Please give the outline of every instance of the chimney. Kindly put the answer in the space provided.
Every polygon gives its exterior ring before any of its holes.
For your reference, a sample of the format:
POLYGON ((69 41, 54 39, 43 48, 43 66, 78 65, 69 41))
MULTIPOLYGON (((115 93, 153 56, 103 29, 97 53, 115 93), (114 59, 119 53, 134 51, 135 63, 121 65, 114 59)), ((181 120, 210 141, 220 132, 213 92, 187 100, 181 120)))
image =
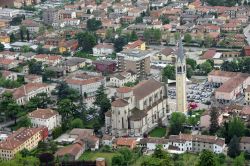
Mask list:
POLYGON ((96 161, 96 166, 106 166, 106 162, 104 158, 97 158, 96 161))

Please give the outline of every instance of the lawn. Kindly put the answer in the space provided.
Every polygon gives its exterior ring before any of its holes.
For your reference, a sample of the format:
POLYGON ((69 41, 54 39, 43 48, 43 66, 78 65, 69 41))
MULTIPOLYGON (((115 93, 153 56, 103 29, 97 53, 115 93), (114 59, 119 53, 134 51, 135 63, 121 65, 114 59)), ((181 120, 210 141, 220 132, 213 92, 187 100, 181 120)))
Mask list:
POLYGON ((105 159, 107 162, 108 166, 111 166, 112 157, 117 153, 114 153, 110 152, 112 153, 104 152, 93 152, 87 151, 89 152, 84 152, 80 158, 78 159, 81 160, 91 161, 89 160, 93 161, 97 158, 100 157, 105 158, 105 159))
POLYGON ((166 128, 160 127, 156 127, 156 128, 152 130, 149 134, 150 137, 164 137, 166 134, 166 128))

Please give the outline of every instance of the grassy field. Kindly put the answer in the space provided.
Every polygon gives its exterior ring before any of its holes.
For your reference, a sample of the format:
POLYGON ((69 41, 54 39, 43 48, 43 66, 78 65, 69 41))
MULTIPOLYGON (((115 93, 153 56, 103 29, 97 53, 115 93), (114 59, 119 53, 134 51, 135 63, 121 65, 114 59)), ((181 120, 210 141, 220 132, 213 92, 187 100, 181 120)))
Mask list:
POLYGON ((152 130, 149 134, 150 137, 164 137, 166 134, 166 128, 160 127, 156 127, 156 128, 152 130))
POLYGON ((111 166, 111 162, 112 158, 116 153, 99 152, 98 152, 84 152, 80 158, 78 159, 81 160, 90 160, 94 161, 96 158, 101 157, 106 159, 108 166, 111 166))

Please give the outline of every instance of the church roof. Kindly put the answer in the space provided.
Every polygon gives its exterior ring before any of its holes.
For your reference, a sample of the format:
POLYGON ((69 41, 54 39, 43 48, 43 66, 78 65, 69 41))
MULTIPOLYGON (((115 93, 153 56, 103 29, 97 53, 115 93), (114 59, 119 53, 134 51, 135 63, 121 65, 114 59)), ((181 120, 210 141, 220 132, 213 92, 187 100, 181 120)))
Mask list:
POLYGON ((182 39, 180 39, 178 43, 177 58, 177 62, 183 62, 185 58, 184 49, 183 48, 182 39))

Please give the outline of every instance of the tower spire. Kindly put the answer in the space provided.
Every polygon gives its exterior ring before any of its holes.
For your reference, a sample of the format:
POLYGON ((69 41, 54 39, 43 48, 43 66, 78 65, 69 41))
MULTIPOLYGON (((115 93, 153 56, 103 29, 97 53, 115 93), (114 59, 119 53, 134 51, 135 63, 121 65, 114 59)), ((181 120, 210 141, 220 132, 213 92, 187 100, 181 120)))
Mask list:
POLYGON ((185 57, 184 58, 185 54, 184 56, 184 51, 182 42, 182 38, 180 37, 178 44, 177 57, 177 61, 179 62, 183 62, 183 61, 185 57))

